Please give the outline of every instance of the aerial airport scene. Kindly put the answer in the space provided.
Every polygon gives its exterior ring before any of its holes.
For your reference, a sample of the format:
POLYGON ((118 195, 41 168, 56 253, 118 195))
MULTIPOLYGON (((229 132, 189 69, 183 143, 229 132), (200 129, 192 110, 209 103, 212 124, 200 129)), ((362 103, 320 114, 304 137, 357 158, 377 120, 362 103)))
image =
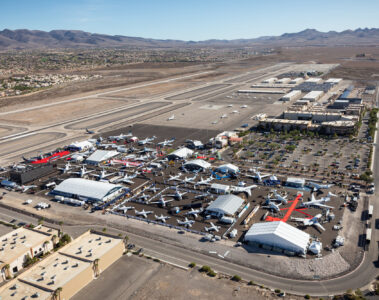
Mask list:
MULTIPOLYGON (((223 39, 209 39, 196 26, 199 35, 168 39, 134 38, 130 31, 105 34, 94 34, 99 27, 81 27, 81 22, 70 25, 48 17, 38 27, 36 12, 26 1, 20 1, 31 10, 32 19, 16 18, 17 5, 7 4, 5 10, 9 16, 1 21, 0 46, 0 299, 275 299, 376 299, 379 294, 378 250, 379 210, 377 186, 379 182, 377 127, 379 107, 379 28, 321 32, 313 29, 273 36, 265 31, 257 31, 255 39, 238 39, 227 30, 223 39), (52 30, 65 25, 81 30, 52 30)), ((132 6, 114 1, 107 4, 68 1, 68 8, 114 18, 132 6), (120 12, 109 11, 108 5, 118 7, 120 12)), ((361 26, 379 27, 368 19, 359 5, 347 4, 362 20, 361 26)), ((61 4, 48 4, 46 16, 64 8, 61 4)), ((257 7, 256 0, 233 11, 257 7)), ((365 1, 374 12, 379 6, 365 1)), ((328 30, 339 29, 330 20, 328 30)), ((154 31, 144 31, 143 36, 154 36, 154 31)), ((314 24, 299 22, 303 29, 314 24)), ((143 12, 143 7, 133 4, 133 8, 143 12)), ((253 26, 255 21, 239 20, 253 26)))

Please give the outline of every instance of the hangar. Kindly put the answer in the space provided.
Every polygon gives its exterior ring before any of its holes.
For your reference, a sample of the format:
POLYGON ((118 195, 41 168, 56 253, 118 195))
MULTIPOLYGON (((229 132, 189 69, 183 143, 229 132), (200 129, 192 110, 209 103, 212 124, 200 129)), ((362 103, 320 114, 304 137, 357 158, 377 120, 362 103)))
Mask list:
POLYGON ((167 157, 170 160, 174 160, 183 159, 187 158, 192 155, 193 151, 192 150, 185 147, 178 149, 169 154, 167 157))
POLYGON ((239 209, 243 205, 244 201, 243 199, 239 197, 234 195, 229 194, 227 195, 222 195, 220 196, 207 207, 206 211, 212 215, 214 215, 220 218, 226 215, 227 216, 234 216, 239 209))
POLYGON ((211 164, 203 160, 199 159, 197 159, 189 161, 184 164, 185 169, 192 171, 202 171, 211 167, 211 164))
POLYGON ((310 238, 309 234, 294 227, 284 222, 280 221, 276 221, 272 222, 258 223, 253 224, 246 234, 245 237, 245 241, 257 243, 257 244, 271 247, 299 254, 305 254, 307 250, 309 244, 310 238))
POLYGON ((239 168, 235 165, 228 163, 230 164, 225 164, 218 167, 217 167, 216 171, 223 173, 235 174, 239 172, 239 168))
POLYGON ((116 151, 98 150, 97 150, 86 159, 86 163, 93 165, 97 165, 101 163, 102 162, 114 157, 120 153, 116 151))
POLYGON ((105 202, 113 199, 117 196, 123 191, 123 187, 119 185, 112 184, 105 182, 94 181, 80 178, 70 178, 65 180, 57 186, 55 188, 50 194, 71 198, 97 203, 101 202, 105 202))

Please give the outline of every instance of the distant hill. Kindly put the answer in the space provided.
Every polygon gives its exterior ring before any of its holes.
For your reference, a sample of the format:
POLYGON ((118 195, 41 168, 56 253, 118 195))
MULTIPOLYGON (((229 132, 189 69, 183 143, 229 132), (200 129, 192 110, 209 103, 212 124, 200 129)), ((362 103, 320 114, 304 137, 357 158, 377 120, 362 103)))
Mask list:
POLYGON ((366 29, 359 29, 354 30, 321 32, 314 29, 309 29, 296 33, 286 33, 280 36, 268 36, 251 39, 221 40, 208 40, 196 42, 192 41, 168 40, 151 39, 136 37, 130 37, 118 35, 114 36, 110 35, 91 33, 75 30, 55 30, 48 32, 44 31, 23 29, 17 30, 12 30, 6 29, 0 32, 0 51, 16 49, 77 48, 103 48, 142 47, 155 48, 222 46, 226 47, 264 45, 269 46, 297 46, 324 45, 328 46, 335 45, 379 45, 379 28, 366 29))

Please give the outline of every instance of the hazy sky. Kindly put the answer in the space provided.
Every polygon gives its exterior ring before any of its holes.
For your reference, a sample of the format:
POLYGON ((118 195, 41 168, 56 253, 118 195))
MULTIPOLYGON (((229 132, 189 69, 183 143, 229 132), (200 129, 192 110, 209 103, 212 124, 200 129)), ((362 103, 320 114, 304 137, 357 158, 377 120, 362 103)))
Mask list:
POLYGON ((1 6, 0 29, 35 29, 49 31, 55 29, 74 29, 97 33, 167 39, 200 40, 215 38, 220 39, 252 38, 267 35, 279 35, 286 32, 296 32, 308 28, 314 28, 321 31, 353 29, 360 27, 379 27, 379 0, 320 0, 314 1, 300 0, 161 0, 33 0, 1 0, 1 6))

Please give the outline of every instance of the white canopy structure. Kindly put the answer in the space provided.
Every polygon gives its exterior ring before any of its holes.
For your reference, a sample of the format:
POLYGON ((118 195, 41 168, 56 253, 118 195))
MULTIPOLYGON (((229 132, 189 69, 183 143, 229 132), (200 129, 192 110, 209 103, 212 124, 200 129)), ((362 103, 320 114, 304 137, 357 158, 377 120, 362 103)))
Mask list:
POLYGON ((218 167, 217 168, 216 170, 221 172, 224 173, 230 173, 234 174, 239 172, 239 168, 235 165, 228 163, 230 164, 225 164, 218 167))
POLYGON ((310 240, 310 235, 284 222, 280 221, 276 221, 272 222, 258 223, 253 224, 246 234, 245 237, 245 241, 250 242, 255 242, 261 244, 279 248, 285 250, 297 253, 305 254, 307 250, 310 240))
POLYGON ((185 163, 184 166, 187 169, 193 169, 202 170, 209 169, 211 166, 211 164, 203 160, 199 159, 194 159, 196 160, 192 160, 185 163))
POLYGON ((233 216, 240 208, 243 205, 244 201, 243 199, 237 196, 229 194, 230 195, 221 195, 206 208, 206 211, 210 213, 219 217, 226 215, 229 216, 233 216))
POLYGON ((94 165, 98 165, 98 164, 111 158, 118 155, 119 153, 119 152, 112 150, 111 151, 105 150, 97 150, 86 159, 86 163, 94 165))
POLYGON ((174 151, 167 156, 169 160, 184 159, 190 156, 193 152, 192 150, 185 147, 178 149, 174 151))

